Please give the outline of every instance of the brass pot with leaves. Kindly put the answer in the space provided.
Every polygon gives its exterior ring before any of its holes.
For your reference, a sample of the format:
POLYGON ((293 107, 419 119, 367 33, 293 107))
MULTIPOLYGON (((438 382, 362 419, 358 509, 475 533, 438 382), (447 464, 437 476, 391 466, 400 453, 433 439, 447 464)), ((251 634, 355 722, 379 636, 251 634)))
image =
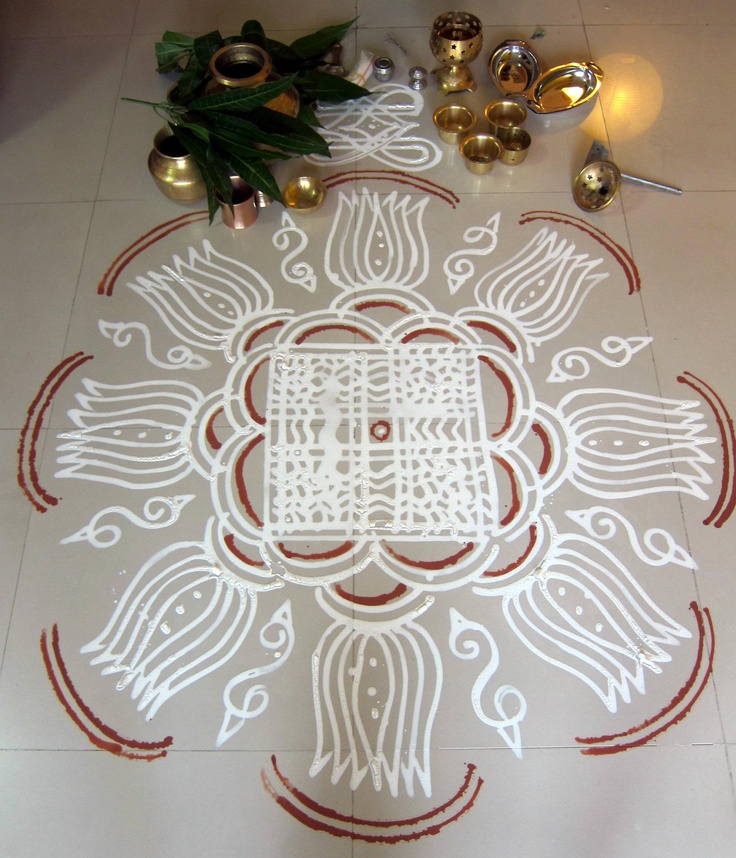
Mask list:
MULTIPOLYGON (((282 194, 266 162, 311 154, 329 155, 329 144, 319 132, 319 122, 313 108, 314 102, 337 103, 369 95, 370 91, 343 78, 320 70, 324 56, 333 44, 341 40, 355 21, 327 27, 287 45, 267 37, 259 21, 247 20, 239 35, 223 38, 218 30, 196 38, 168 30, 155 46, 159 73, 176 73, 180 77, 165 102, 144 102, 129 98, 125 100, 149 105, 168 120, 170 131, 192 156, 200 171, 206 189, 211 222, 219 208, 217 194, 229 205, 233 204, 231 175, 236 175, 257 190, 282 203, 282 194), (243 81, 256 75, 264 78, 253 85, 227 86, 213 76, 211 61, 217 53, 232 45, 241 45, 241 56, 249 63, 256 50, 263 63, 259 69, 241 68, 243 81), (286 112, 279 108, 289 100, 292 106, 286 112)), ((229 79, 238 80, 233 75, 231 62, 229 79)))
POLYGON ((181 204, 190 204, 204 199, 207 195, 207 189, 199 169, 193 157, 167 126, 159 130, 154 139, 153 146, 148 158, 148 168, 159 190, 170 199, 181 204))
MULTIPOLYGON (((214 53, 209 64, 211 79, 207 89, 208 93, 243 87, 251 88, 268 81, 280 80, 280 76, 273 69, 271 58, 265 50, 256 45, 242 42, 236 42, 224 46, 214 53)), ((265 104, 264 107, 294 117, 298 115, 300 102, 298 90, 293 86, 265 104)))

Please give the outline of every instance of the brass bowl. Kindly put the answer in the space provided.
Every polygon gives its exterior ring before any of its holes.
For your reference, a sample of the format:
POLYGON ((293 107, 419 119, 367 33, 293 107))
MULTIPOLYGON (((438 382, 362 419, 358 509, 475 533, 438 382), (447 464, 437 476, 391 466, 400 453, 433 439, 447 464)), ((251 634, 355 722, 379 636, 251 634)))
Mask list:
POLYGON ((503 147, 503 152, 500 159, 505 165, 512 166, 518 164, 525 160, 531 143, 531 136, 525 129, 518 127, 500 128, 497 135, 503 147))
POLYGON ((599 90, 604 72, 594 63, 588 62, 570 63, 554 67, 543 73, 534 85, 527 102, 533 112, 545 114, 567 110, 581 105, 589 101, 599 90))
POLYGON ((501 144, 495 136, 488 134, 474 134, 466 137, 460 145, 460 151, 467 168, 472 174, 481 175, 489 173, 492 169, 495 162, 502 155, 503 149, 501 144))
POLYGON ((456 104, 449 104, 440 107, 434 112, 433 119, 441 138, 444 142, 457 145, 469 133, 476 123, 475 113, 464 105, 456 104))
POLYGON ((576 177, 573 187, 573 196, 578 207, 586 211, 595 212, 607 207, 618 195, 622 179, 620 171, 614 163, 606 160, 598 160, 587 164, 576 177))
POLYGON ((496 134, 500 129, 521 126, 527 118, 527 110, 523 105, 511 100, 498 100, 489 103, 484 110, 485 116, 489 123, 491 133, 496 134))
POLYGON ((316 177, 308 176, 302 176, 289 181, 283 189, 283 199, 288 209, 293 212, 306 215, 317 211, 324 202, 327 191, 326 187, 322 181, 316 177))

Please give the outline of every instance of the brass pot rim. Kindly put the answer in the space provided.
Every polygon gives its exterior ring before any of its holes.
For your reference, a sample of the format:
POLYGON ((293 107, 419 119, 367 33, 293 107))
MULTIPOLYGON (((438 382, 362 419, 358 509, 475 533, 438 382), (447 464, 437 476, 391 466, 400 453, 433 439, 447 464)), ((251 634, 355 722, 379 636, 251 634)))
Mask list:
POLYGON ((231 88, 255 86, 265 82, 272 69, 272 61, 270 55, 261 47, 252 43, 244 42, 235 42, 219 48, 212 56, 209 65, 209 70, 213 79, 223 86, 231 88), (243 56, 242 61, 252 62, 260 66, 260 70, 247 78, 227 76, 226 69, 221 68, 223 58, 233 55, 237 56, 239 52, 243 56))
POLYGON ((184 159, 192 159, 191 153, 186 148, 178 139, 168 126, 164 126, 156 132, 153 141, 153 145, 158 155, 163 158, 173 161, 178 161, 184 159), (183 149, 183 153, 179 155, 171 155, 165 152, 161 148, 161 144, 166 140, 173 138, 176 139, 179 146, 183 149))

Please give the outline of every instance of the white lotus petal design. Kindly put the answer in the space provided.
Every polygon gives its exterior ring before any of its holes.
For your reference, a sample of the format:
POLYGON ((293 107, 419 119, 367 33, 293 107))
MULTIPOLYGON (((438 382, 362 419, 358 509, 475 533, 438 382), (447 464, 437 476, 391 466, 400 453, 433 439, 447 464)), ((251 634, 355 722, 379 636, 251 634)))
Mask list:
POLYGON ((557 232, 543 228, 522 250, 508 261, 488 272, 478 283, 476 290, 478 302, 492 308, 500 316, 511 320, 514 327, 526 337, 529 360, 534 360, 534 347, 556 337, 572 323, 585 297, 591 289, 608 277, 608 273, 594 273, 602 261, 576 251, 575 244, 559 238, 557 232))
POLYGON ((83 383, 86 393, 76 395, 81 408, 69 410, 69 416, 78 429, 58 434, 58 438, 66 442, 58 446, 58 464, 67 466, 56 473, 56 477, 73 477, 114 484, 129 488, 153 489, 177 482, 191 470, 192 464, 188 454, 188 438, 196 412, 203 400, 202 391, 188 383, 172 381, 157 381, 123 385, 109 385, 84 378, 83 383))
POLYGON ((313 667, 318 736, 317 750, 311 772, 316 775, 332 758, 332 782, 337 783, 346 771, 350 770, 350 787, 355 790, 369 772, 376 791, 386 783, 392 795, 397 796, 402 779, 407 795, 413 795, 415 778, 427 796, 431 795, 430 736, 439 701, 442 673, 439 651, 430 635, 418 624, 410 622, 390 627, 383 624, 362 623, 354 628, 338 620, 325 632, 313 660, 313 667))
POLYGON ((630 687, 643 694, 645 690, 644 667, 656 673, 662 672, 659 665, 671 661, 671 656, 662 647, 679 645, 678 639, 692 637, 688 631, 669 617, 654 604, 620 561, 611 552, 587 538, 562 534, 535 574, 519 581, 503 597, 503 609, 511 627, 530 649, 547 661, 576 676, 591 687, 612 712, 616 711, 618 696, 627 704, 631 700, 630 687))
POLYGON ((429 197, 414 200, 407 196, 399 198, 396 191, 384 197, 363 189, 362 193, 340 194, 337 213, 329 236, 325 253, 325 270, 330 281, 342 289, 351 289, 366 285, 413 289, 425 280, 428 274, 429 256, 422 220, 429 197))
POLYGON ((588 494, 600 497, 628 497, 658 492, 677 491, 705 499, 707 495, 701 486, 713 483, 704 466, 715 460, 702 449, 704 445, 714 443, 714 439, 701 434, 707 427, 702 414, 693 410, 698 402, 667 399, 615 389, 590 389, 572 392, 562 399, 557 409, 561 422, 566 426, 570 440, 570 482, 588 494))
POLYGON ((203 254, 190 247, 187 262, 175 255, 172 267, 162 266, 163 273, 149 272, 147 277, 139 276, 134 283, 126 284, 151 305, 168 328, 185 342, 202 349, 222 350, 229 361, 233 361, 232 338, 242 330, 249 318, 271 308, 272 293, 265 279, 256 271, 245 263, 218 254, 206 239, 203 243, 203 254))
POLYGON ((241 647, 252 624, 257 604, 255 593, 232 575, 214 566, 200 542, 181 542, 165 548, 143 565, 126 590, 107 626, 98 637, 82 648, 82 653, 97 653, 91 660, 92 665, 103 665, 103 674, 120 674, 118 690, 131 686, 131 697, 138 702, 138 710, 148 709, 146 716, 150 720, 164 702, 174 694, 226 663, 241 647))

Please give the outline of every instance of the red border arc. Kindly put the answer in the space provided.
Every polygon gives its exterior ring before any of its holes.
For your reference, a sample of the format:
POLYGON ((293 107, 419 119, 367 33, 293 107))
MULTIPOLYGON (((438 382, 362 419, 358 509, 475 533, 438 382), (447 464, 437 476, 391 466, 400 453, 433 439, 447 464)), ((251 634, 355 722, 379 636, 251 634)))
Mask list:
POLYGON ((172 737, 166 737, 163 741, 147 742, 125 738, 101 721, 80 696, 72 681, 62 656, 58 628, 55 623, 52 629, 50 648, 46 630, 41 631, 40 648, 48 677, 57 698, 73 722, 95 747, 126 759, 149 761, 165 757, 173 741, 172 737))
POLYGON ((701 611, 696 602, 691 602, 690 607, 694 614, 698 628, 698 648, 694 667, 688 679, 669 703, 657 713, 640 724, 624 731, 604 736, 584 738, 575 737, 578 743, 589 745, 580 752, 586 755, 609 755, 622 752, 645 744, 681 721, 688 715, 703 692, 711 676, 715 654, 715 636, 710 612, 707 607, 701 611), (707 620, 707 633, 703 618, 703 614, 707 620), (697 688, 694 686, 700 677, 697 688))
POLYGON ((271 763, 276 782, 272 780, 264 767, 261 774, 264 787, 278 805, 298 821, 313 830, 370 843, 392 844, 418 840, 426 836, 437 834, 446 826, 455 821, 473 807, 484 781, 477 774, 475 764, 466 764, 466 774, 460 787, 447 801, 423 814, 410 818, 392 820, 368 819, 342 813, 319 803, 293 785, 280 771, 275 755, 271 755, 271 763))

